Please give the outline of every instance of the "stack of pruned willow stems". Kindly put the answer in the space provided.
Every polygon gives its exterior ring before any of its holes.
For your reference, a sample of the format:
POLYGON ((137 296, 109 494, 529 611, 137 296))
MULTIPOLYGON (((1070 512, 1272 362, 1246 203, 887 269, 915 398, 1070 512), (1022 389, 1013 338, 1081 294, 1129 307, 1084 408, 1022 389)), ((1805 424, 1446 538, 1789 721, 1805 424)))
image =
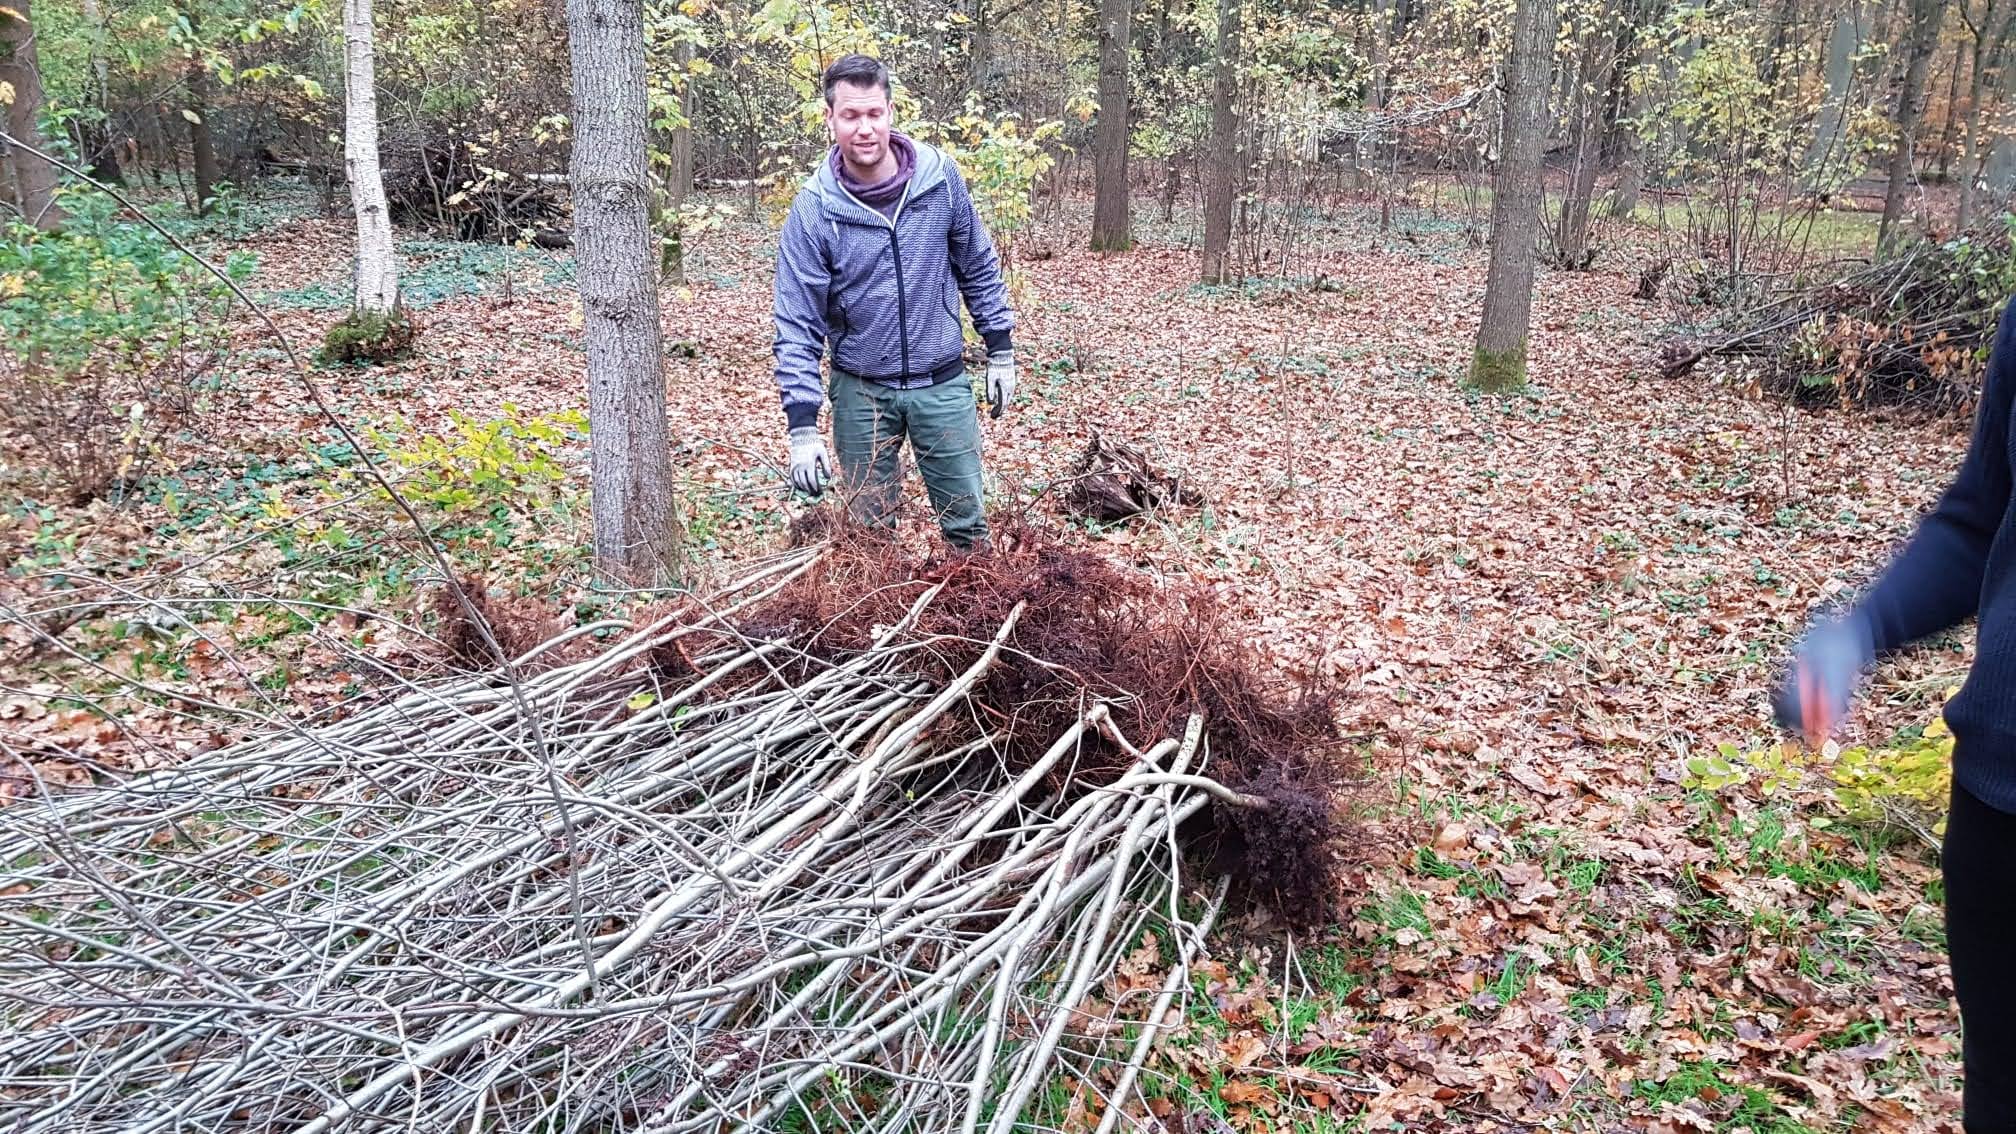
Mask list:
POLYGON ((1064 1082, 1107 1131, 1139 1111, 1137 1072, 1187 981, 1187 964, 1224 899, 1185 902, 1177 827, 1213 801, 1260 806, 1209 778, 1200 718, 1181 737, 1125 737, 1096 699, 1035 759, 1011 764, 971 689, 1000 654, 1020 608, 957 679, 926 681, 913 653, 935 645, 912 631, 935 586, 866 650, 819 662, 788 639, 751 641, 730 631, 735 616, 809 568, 811 552, 769 563, 725 590, 709 612, 635 628, 584 661, 556 640, 508 668, 412 691, 334 724, 279 732, 162 773, 0 809, 0 1129, 17 1132, 414 1130, 419 1131, 1013 1130, 1057 1126, 1064 1082), (1095 743, 1132 761, 1124 774, 1076 775, 1079 756, 1095 743), (675 682, 647 659, 671 646, 689 660, 675 682), (1123 959, 1147 956, 1153 976, 1116 983, 1123 959))

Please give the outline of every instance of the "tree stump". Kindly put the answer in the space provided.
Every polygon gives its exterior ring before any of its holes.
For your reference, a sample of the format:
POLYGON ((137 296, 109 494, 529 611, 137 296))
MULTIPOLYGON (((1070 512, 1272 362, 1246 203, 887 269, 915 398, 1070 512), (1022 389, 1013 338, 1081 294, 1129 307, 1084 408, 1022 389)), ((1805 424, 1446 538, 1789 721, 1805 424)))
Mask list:
POLYGON ((1141 514, 1177 505, 1199 505, 1203 497, 1180 479, 1155 468, 1138 449, 1095 433, 1083 454, 1074 464, 1063 500, 1065 508, 1074 515, 1104 522, 1119 522, 1141 514))

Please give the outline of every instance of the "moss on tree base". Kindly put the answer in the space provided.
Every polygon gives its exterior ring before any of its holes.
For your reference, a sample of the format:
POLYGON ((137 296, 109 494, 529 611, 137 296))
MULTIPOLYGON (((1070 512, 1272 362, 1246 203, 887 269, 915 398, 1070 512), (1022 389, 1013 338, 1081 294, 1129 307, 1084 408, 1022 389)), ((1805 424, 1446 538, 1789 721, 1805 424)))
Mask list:
POLYGON ((1486 393, 1507 393, 1525 389, 1527 382, 1526 342, 1522 341, 1516 347, 1503 351, 1495 351, 1480 347, 1475 350, 1467 384, 1486 393))
POLYGON ((329 329, 318 357, 325 363, 358 363, 380 365, 401 359, 411 351, 416 328, 403 310, 396 308, 386 313, 354 311, 329 329))

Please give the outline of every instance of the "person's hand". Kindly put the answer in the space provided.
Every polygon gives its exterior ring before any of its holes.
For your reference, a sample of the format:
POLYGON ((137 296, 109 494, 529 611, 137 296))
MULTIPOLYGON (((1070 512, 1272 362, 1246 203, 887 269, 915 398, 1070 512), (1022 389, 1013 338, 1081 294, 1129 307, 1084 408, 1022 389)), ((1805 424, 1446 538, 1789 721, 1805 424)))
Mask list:
POLYGON ((832 465, 824 440, 815 426, 802 426, 790 430, 789 477, 792 484, 798 491, 814 497, 821 495, 831 472, 832 465))
POLYGON ((991 415, 997 419, 1012 399, 1016 384, 1016 371, 1013 351, 1000 351, 989 355, 986 377, 986 394, 992 405, 991 415))
POLYGON ((1773 698, 1774 715, 1781 728, 1801 734, 1809 745, 1818 747, 1825 742, 1846 715, 1863 670, 1874 660, 1873 639, 1863 617, 1853 613, 1815 625, 1799 643, 1791 666, 1773 698))

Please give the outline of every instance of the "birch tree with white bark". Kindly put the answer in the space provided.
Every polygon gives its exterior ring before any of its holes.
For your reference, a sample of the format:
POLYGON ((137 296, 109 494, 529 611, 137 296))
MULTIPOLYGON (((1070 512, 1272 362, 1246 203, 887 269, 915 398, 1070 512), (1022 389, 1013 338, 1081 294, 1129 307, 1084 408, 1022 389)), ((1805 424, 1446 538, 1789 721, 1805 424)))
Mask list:
POLYGON ((375 70, 372 0, 343 0, 343 21, 345 45, 345 163, 358 232, 355 278, 354 311, 360 316, 382 320, 392 317, 399 307, 398 265, 380 165, 375 70))

